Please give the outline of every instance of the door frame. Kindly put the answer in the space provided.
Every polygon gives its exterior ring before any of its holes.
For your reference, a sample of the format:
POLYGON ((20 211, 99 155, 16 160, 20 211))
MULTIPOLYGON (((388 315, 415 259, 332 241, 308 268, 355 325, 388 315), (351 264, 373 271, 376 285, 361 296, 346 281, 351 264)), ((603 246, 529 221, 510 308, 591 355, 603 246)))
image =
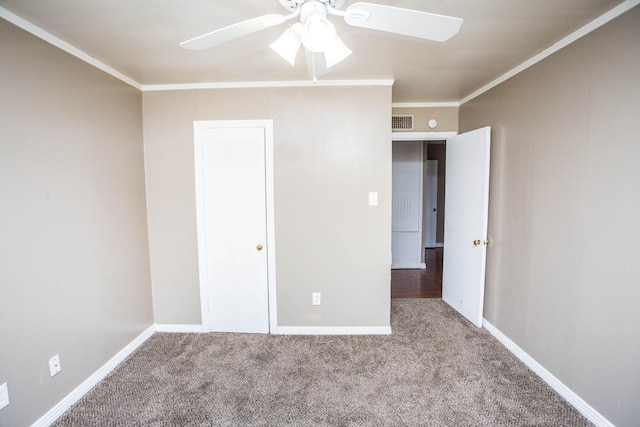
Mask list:
POLYGON ((204 232, 205 220, 203 160, 203 153, 201 147, 203 141, 202 130, 220 128, 264 128, 265 142, 265 164, 266 218, 267 240, 266 244, 267 254, 268 307, 269 317, 269 333, 273 334, 277 333, 276 256, 275 247, 275 218, 274 199, 273 120, 208 120, 208 121, 193 121, 194 143, 194 162, 197 242, 202 332, 209 332, 208 287, 208 278, 205 260, 206 252, 206 242, 204 232))
MULTIPOLYGON (((417 141, 427 142, 428 141, 446 141, 448 138, 453 137, 458 135, 458 132, 453 131, 449 132, 418 132, 408 131, 406 132, 392 132, 392 144, 396 142, 417 141)), ((421 246, 425 245, 423 241, 424 236, 421 236, 421 246)), ((437 247, 442 247, 444 246, 439 246, 436 244, 437 247)), ((445 198, 446 196, 446 189, 445 191, 445 198)), ((422 250, 425 248, 421 248, 421 252, 422 250)), ((421 266, 423 264, 421 261, 421 266)), ((424 209, 424 206, 421 208, 424 209)), ((446 210, 445 215, 446 217, 446 210)))
POLYGON ((459 135, 457 132, 392 132, 392 142, 409 141, 443 141, 451 137, 459 135))
MULTIPOLYGON (((479 299, 481 304, 484 305, 485 296, 484 289, 485 291, 487 249, 490 245, 491 238, 488 234, 488 209, 489 199, 488 194, 490 191, 490 166, 488 166, 486 178, 486 188, 484 212, 485 211, 483 236, 478 236, 484 240, 482 250, 482 285, 481 294, 479 299)), ((420 140, 424 141, 435 140, 444 140, 448 142, 450 138, 460 135, 456 132, 441 132, 437 133, 423 132, 394 132, 392 135, 392 142, 401 141, 420 140)), ((468 319, 478 327, 482 327, 483 311, 481 308, 478 322, 468 319)), ((446 217, 450 214, 449 209, 445 209, 445 225, 447 221, 446 217)), ((490 134, 491 130, 491 126, 486 126, 475 131, 488 128, 490 134)), ((445 189, 445 197, 448 201, 447 193, 447 189, 445 189)), ((443 292, 444 290, 444 274, 443 276, 443 292)), ((490 136, 489 137, 489 148, 490 146, 490 136)), ((449 167, 446 172, 449 173, 449 167)), ((449 156, 446 157, 448 162, 449 156)), ((474 132, 470 131, 465 133, 474 132)))

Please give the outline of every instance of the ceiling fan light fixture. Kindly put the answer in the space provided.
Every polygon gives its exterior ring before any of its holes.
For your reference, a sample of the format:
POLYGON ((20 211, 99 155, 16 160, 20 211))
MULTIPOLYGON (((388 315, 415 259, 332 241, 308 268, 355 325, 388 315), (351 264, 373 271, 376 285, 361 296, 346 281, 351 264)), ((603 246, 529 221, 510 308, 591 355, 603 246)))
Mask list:
POLYGON ((365 28, 431 41, 444 41, 457 34, 464 20, 458 18, 381 4, 356 1, 345 10, 341 10, 347 0, 279 0, 280 4, 290 12, 288 15, 269 14, 239 22, 182 42, 181 46, 187 49, 199 50, 218 45, 255 32, 299 18, 297 22, 285 31, 270 47, 293 66, 301 45, 304 45, 308 61, 309 74, 314 78, 327 73, 332 67, 351 55, 351 51, 338 36, 334 24, 328 20, 329 16, 341 17, 350 26, 365 28))
POLYGON ((309 16, 305 21, 301 36, 302 42, 306 49, 316 53, 324 52, 329 46, 333 45, 337 37, 337 33, 334 25, 323 15, 319 14, 309 16))
POLYGON ((281 36, 274 42, 269 45, 271 49, 292 65, 294 65, 297 54, 302 43, 301 36, 302 28, 302 24, 296 23, 285 30, 281 36))
POLYGON ((332 67, 345 59, 353 53, 342 41, 339 36, 336 36, 334 43, 325 50, 325 61, 327 67, 332 67))

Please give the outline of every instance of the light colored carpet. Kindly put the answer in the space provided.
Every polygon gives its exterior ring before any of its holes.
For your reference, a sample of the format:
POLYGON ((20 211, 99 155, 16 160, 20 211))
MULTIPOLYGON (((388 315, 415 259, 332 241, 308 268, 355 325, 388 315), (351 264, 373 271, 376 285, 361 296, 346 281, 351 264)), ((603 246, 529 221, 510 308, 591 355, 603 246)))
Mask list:
POLYGON ((392 336, 286 336, 235 334, 156 334, 56 422, 55 426, 105 425, 194 425, 307 426, 583 426, 591 424, 483 329, 475 328, 440 300, 407 299, 392 301, 392 336))

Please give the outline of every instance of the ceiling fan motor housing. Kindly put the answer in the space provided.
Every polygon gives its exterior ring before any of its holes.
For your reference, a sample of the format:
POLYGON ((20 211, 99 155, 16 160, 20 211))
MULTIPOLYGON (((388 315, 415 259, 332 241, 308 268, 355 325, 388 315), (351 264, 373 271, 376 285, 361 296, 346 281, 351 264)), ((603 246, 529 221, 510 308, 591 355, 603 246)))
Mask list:
POLYGON ((336 9, 339 9, 344 6, 346 0, 279 0, 280 4, 288 10, 292 12, 296 10, 300 6, 307 2, 312 1, 316 1, 324 4, 336 9))
POLYGON ((310 0, 312 1, 307 1, 301 5, 300 20, 304 25, 312 17, 316 16, 326 16, 326 6, 322 2, 315 0, 310 0))

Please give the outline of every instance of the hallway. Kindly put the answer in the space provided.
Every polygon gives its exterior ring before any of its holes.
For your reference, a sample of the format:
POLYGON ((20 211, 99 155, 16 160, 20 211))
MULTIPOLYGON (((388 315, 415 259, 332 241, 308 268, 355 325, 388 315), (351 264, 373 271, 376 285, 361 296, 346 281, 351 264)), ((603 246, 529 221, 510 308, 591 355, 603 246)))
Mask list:
POLYGON ((442 277, 443 255, 443 248, 427 248, 425 251, 425 257, 426 269, 397 269, 391 270, 391 298, 441 298, 442 294, 442 277))

